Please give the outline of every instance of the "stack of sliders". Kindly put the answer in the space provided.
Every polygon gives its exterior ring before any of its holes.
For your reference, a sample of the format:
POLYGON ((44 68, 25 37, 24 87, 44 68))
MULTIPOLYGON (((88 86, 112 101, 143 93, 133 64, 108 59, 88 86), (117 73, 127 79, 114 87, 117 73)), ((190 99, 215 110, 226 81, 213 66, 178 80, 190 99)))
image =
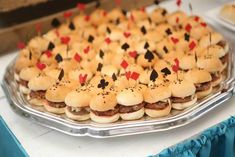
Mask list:
POLYGON ((28 44, 20 49, 18 57, 15 63, 15 80, 19 85, 19 89, 27 98, 31 105, 43 107, 48 113, 57 114, 65 114, 67 118, 77 121, 91 120, 98 123, 111 123, 121 119, 127 121, 140 119, 146 115, 153 118, 169 116, 172 110, 184 110, 196 104, 198 99, 206 97, 212 93, 213 89, 220 85, 225 77, 223 72, 227 67, 229 46, 223 36, 209 27, 202 18, 195 15, 188 15, 179 10, 170 14, 165 8, 158 7, 148 14, 144 9, 137 9, 131 10, 127 13, 119 8, 115 8, 108 12, 98 7, 88 16, 82 11, 72 19, 67 19, 63 24, 57 19, 52 20, 53 29, 30 40, 28 44))

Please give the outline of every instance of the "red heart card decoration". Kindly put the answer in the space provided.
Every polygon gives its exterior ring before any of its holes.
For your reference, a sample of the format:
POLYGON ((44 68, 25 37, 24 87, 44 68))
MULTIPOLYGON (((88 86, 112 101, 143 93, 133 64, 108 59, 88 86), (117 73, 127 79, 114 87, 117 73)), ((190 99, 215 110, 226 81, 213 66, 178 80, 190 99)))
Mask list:
POLYGON ((179 21, 179 17, 176 17, 176 23, 180 22, 179 21))
POLYGON ((179 39, 177 38, 171 37, 172 42, 175 44, 177 44, 179 41, 179 39))
POLYGON ((38 22, 35 26, 35 31, 38 33, 40 33, 42 29, 42 25, 39 23, 38 22))
POLYGON ((45 69, 46 68, 46 64, 38 62, 39 63, 36 63, 37 68, 41 70, 45 69))
POLYGON ((108 37, 104 39, 106 40, 105 41, 108 45, 112 42, 110 38, 108 37))
POLYGON ((79 11, 84 11, 84 10, 86 6, 84 3, 79 3, 78 2, 77 7, 79 11))
POLYGON ((193 50, 196 46, 196 44, 193 40, 191 43, 190 41, 189 48, 191 50, 193 50))
POLYGON ((72 16, 72 12, 70 11, 66 11, 66 13, 65 11, 63 15, 65 19, 67 19, 71 17, 72 16))
POLYGON ((179 8, 181 5, 182 1, 180 0, 176 0, 176 4, 179 8))
POLYGON ((79 76, 79 80, 80 84, 85 84, 86 83, 87 75, 87 74, 82 75, 81 73, 79 76))
POLYGON ((208 25, 204 22, 202 22, 200 23, 202 27, 206 27, 208 25))
POLYGON ((191 24, 188 23, 185 27, 185 30, 188 32, 190 32, 192 28, 191 24))
POLYGON ((81 60, 81 57, 77 52, 74 56, 74 59, 78 62, 82 61, 81 60))
POLYGON ((90 49, 90 46, 88 46, 83 50, 86 55, 89 51, 90 49))
POLYGON ((129 32, 124 32, 123 34, 125 37, 126 38, 130 37, 131 35, 131 33, 129 32))
POLYGON ((62 43, 67 45, 69 43, 70 39, 70 37, 66 36, 60 38, 61 42, 62 43))
POLYGON ((20 49, 24 49, 26 47, 24 42, 18 42, 17 44, 17 48, 20 49))
POLYGON ((48 50, 44 51, 44 52, 48 58, 52 57, 52 52, 49 50, 48 50))
POLYGON ((172 70, 177 73, 179 69, 179 61, 176 57, 176 59, 174 59, 175 65, 172 66, 172 70))
POLYGON ((137 51, 131 51, 128 53, 129 55, 130 56, 133 58, 136 58, 137 55, 137 51))
POLYGON ((195 16, 194 21, 198 22, 200 18, 198 17, 200 16, 195 16))

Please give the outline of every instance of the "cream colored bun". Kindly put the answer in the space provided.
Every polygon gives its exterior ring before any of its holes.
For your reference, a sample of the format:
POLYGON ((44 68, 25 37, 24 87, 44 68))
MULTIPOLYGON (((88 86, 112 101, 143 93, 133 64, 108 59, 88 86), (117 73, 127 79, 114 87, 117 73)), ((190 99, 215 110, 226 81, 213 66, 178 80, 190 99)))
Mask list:
POLYGON ((193 99, 191 101, 184 103, 172 103, 172 108, 176 109, 177 110, 182 110, 187 108, 193 105, 197 102, 197 96, 195 95, 193 99))
POLYGON ((20 73, 20 71, 24 68, 28 67, 33 66, 36 64, 37 60, 35 57, 32 57, 32 58, 30 61, 29 58, 23 57, 18 57, 16 60, 14 67, 14 68, 16 72, 16 73, 20 73))
POLYGON ((201 69, 195 69, 188 71, 185 75, 185 79, 187 79, 189 81, 193 82, 195 84, 208 82, 212 80, 212 78, 209 72, 205 70, 201 69))
POLYGON ((108 75, 106 76, 112 77, 113 74, 116 74, 117 76, 118 71, 116 67, 113 65, 105 65, 104 67, 103 65, 101 72, 103 75, 108 75))
POLYGON ((69 111, 67 107, 66 106, 65 112, 66 116, 71 119, 74 120, 78 121, 82 121, 90 119, 90 113, 82 115, 77 115, 73 114, 69 111))
POLYGON ((55 85, 56 80, 51 77, 44 75, 41 75, 37 76, 29 80, 28 86, 30 90, 37 91, 42 90, 46 90, 50 88, 50 86, 51 88, 54 83, 55 85))
POLYGON ((151 71, 147 69, 145 70, 141 73, 140 74, 139 79, 140 83, 144 84, 148 84, 150 80, 150 77, 152 70, 151 71))
POLYGON ((27 98, 30 104, 37 106, 42 106, 47 105, 47 101, 42 99, 32 98, 34 99, 30 98, 30 95, 27 95, 27 98))
POLYGON ((28 81, 32 78, 38 76, 40 74, 40 70, 38 68, 34 67, 27 67, 21 70, 19 75, 20 79, 27 81, 28 81))
POLYGON ((171 108, 171 104, 169 104, 166 108, 159 110, 145 108, 145 113, 149 116, 153 118, 157 118, 167 116, 169 115, 172 107, 171 108))
POLYGON ((131 106, 139 104, 143 102, 143 96, 141 92, 134 88, 126 88, 124 89, 120 92, 117 94, 117 100, 118 104, 125 106, 131 106))
POLYGON ((71 89, 63 85, 57 84, 54 85, 46 91, 46 92, 45 96, 48 101, 55 102, 64 102, 66 96, 71 90, 71 89))
POLYGON ((67 107, 59 108, 58 108, 50 106, 46 103, 44 106, 44 107, 46 110, 47 111, 51 113, 58 114, 64 114, 65 112, 65 108, 67 107))
POLYGON ((181 69, 185 70, 192 69, 196 67, 196 63, 195 56, 193 55, 184 55, 186 56, 179 57, 179 62, 180 64, 179 65, 181 69))
POLYGON ((65 73, 67 73, 72 70, 79 68, 79 64, 76 64, 78 63, 74 60, 65 60, 61 62, 60 62, 58 66, 59 68, 64 70, 65 73))
POLYGON ((90 113, 90 117, 92 121, 99 123, 111 123, 117 121, 119 118, 119 114, 118 113, 112 116, 98 116, 91 112, 90 113))
POLYGON ((175 26, 179 25, 183 23, 187 20, 187 16, 184 12, 180 11, 175 11, 177 12, 174 12, 168 15, 167 17, 167 21, 170 25, 175 26))
POLYGON ((75 90, 70 92, 69 92, 65 98, 65 103, 67 106, 76 107, 85 107, 89 106, 90 101, 92 97, 91 97, 90 93, 86 90, 80 90, 80 91, 75 90))
POLYGON ((211 72, 215 72, 222 71, 223 67, 223 65, 220 59, 219 58, 215 58, 209 57, 211 58, 198 58, 197 63, 197 67, 203 69, 204 69, 211 73, 211 72))
POLYGON ((218 85, 223 81, 222 75, 220 75, 220 78, 215 81, 210 82, 212 83, 212 87, 216 87, 218 85))
POLYGON ((210 39, 210 34, 208 34, 202 37, 199 42, 199 46, 203 48, 205 48, 211 45, 214 45, 218 43, 223 40, 223 36, 220 34, 216 32, 212 32, 214 33, 211 33, 211 42, 210 39))
POLYGON ((189 81, 184 79, 185 80, 177 80, 171 83, 170 86, 172 94, 173 97, 177 97, 182 98, 196 94, 195 93, 196 89, 193 83, 189 81))
POLYGON ((130 16, 131 14, 134 18, 135 22, 141 21, 147 19, 148 18, 148 14, 147 13, 140 10, 133 10, 130 12, 130 16))
POLYGON ((212 86, 207 90, 196 92, 197 98, 200 99, 205 97, 209 95, 210 93, 211 95, 212 90, 212 86))
POLYGON ((93 96, 91 100, 90 101, 90 108, 93 110, 102 112, 104 111, 113 110, 117 104, 117 101, 114 93, 108 92, 104 93, 101 93, 93 96))
POLYGON ((171 97, 171 88, 170 90, 169 86, 161 85, 157 86, 154 87, 153 85, 151 88, 151 86, 146 89, 144 95, 144 101, 148 103, 156 103, 156 102, 164 100, 170 97, 171 97))
POLYGON ((20 85, 19 88, 20 92, 24 94, 29 94, 30 93, 30 89, 24 86, 20 85))
POLYGON ((20 81, 19 74, 18 75, 15 71, 14 74, 14 78, 16 81, 20 81))
POLYGON ((155 8, 157 9, 153 9, 155 10, 151 12, 150 17, 152 21, 153 22, 157 24, 164 22, 168 13, 166 9, 162 8, 155 8))
POLYGON ((222 18, 227 21, 233 24, 235 24, 235 15, 234 17, 235 13, 235 4, 228 4, 224 5, 222 9, 220 11, 220 13, 219 13, 222 18))
POLYGON ((191 29, 190 36, 194 39, 199 40, 204 36, 208 34, 211 30, 208 26, 206 27, 202 27, 201 25, 197 25, 199 26, 196 26, 191 29))
POLYGON ((140 54, 137 59, 137 64, 145 68, 149 67, 154 65, 158 59, 158 57, 153 53, 152 53, 154 57, 150 62, 146 59, 145 58, 145 54, 140 54))
POLYGON ((202 56, 209 55, 215 57, 221 58, 221 57, 225 56, 228 51, 225 51, 225 49, 218 45, 211 45, 210 47, 202 49, 202 51, 199 51, 198 56, 202 56))
POLYGON ((29 41, 28 46, 29 48, 33 50, 39 50, 37 51, 42 52, 46 50, 48 46, 49 42, 48 40, 40 36, 38 36, 33 38, 29 41))
POLYGON ((81 70, 75 69, 77 70, 71 70, 68 74, 69 79, 70 79, 74 80, 79 81, 79 77, 80 75, 83 76, 87 75, 86 80, 87 81, 89 81, 92 77, 93 74, 92 73, 89 69, 79 69, 81 70))
POLYGON ((139 119, 143 117, 145 112, 144 113, 144 108, 143 108, 139 110, 134 112, 128 113, 120 113, 120 117, 124 120, 135 120, 139 119))
POLYGON ((47 76, 48 75, 50 77, 55 78, 53 79, 58 79, 59 75, 61 71, 61 69, 50 69, 45 72, 47 76))

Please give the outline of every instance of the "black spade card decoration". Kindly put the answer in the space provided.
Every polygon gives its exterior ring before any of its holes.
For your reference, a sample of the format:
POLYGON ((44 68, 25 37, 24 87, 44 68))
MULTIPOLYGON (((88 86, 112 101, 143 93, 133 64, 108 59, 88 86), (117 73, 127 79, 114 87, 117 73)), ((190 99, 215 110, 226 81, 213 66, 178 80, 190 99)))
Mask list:
POLYGON ((121 47, 122 49, 126 51, 130 46, 128 45, 130 44, 124 43, 121 47))
POLYGON ((148 49, 149 47, 149 43, 147 41, 144 46, 144 49, 148 49))
POLYGON ((185 33, 184 36, 185 41, 189 41, 190 39, 190 35, 187 33, 185 33))
POLYGON ((171 71, 166 67, 161 70, 161 71, 164 75, 165 76, 172 74, 171 73, 171 71))
POLYGON ((166 46, 164 46, 163 49, 165 53, 168 53, 169 52, 166 46))
POLYGON ((47 50, 48 48, 48 50, 52 50, 56 47, 55 46, 52 42, 49 42, 47 50))
POLYGON ((150 75, 150 80, 154 82, 155 82, 158 77, 158 74, 156 70, 154 69, 153 69, 150 75))
POLYGON ((75 30, 75 26, 72 21, 71 23, 70 21, 69 28, 71 30, 75 30))
POLYGON ((64 70, 62 68, 58 77, 58 80, 61 81, 64 76, 64 70))
POLYGON ((104 52, 101 50, 100 49, 99 56, 102 60, 104 56, 104 52))
POLYGON ((111 34, 111 31, 109 27, 107 27, 106 30, 108 33, 109 34, 111 34))
POLYGON ((172 33, 171 29, 169 28, 167 29, 165 30, 167 31, 165 31, 167 35, 171 35, 172 33))
POLYGON ((91 35, 89 35, 88 40, 89 43, 92 43, 94 39, 95 38, 91 35))
POLYGON ((112 76, 113 81, 116 81, 117 79, 117 77, 115 73, 113 73, 112 76))
POLYGON ((63 60, 62 56, 58 53, 55 57, 55 59, 57 62, 58 63, 62 62, 63 60))
POLYGON ((145 35, 147 32, 146 28, 143 26, 141 28, 141 32, 145 35))
POLYGON ((103 64, 99 63, 97 69, 97 71, 101 71, 102 70, 103 64))
POLYGON ((97 87, 103 89, 103 90, 108 86, 109 82, 108 83, 105 79, 101 79, 100 82, 97 87))
POLYGON ((51 26, 55 28, 59 27, 61 24, 61 22, 56 18, 54 18, 51 22, 51 26))
POLYGON ((148 50, 147 51, 144 56, 144 58, 148 60, 148 62, 151 62, 154 58, 154 56, 152 52, 148 50))

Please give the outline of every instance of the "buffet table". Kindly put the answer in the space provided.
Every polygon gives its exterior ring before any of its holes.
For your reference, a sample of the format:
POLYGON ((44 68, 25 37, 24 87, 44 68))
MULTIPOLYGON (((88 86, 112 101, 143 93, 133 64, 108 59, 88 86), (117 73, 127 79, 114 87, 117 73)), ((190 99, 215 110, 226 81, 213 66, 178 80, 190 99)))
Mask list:
MULTIPOLYGON (((114 157, 127 156, 144 156, 155 155, 164 149, 169 147, 191 137, 216 124, 234 115, 235 115, 235 98, 230 99, 230 100, 201 118, 185 126, 168 131, 138 135, 105 139, 97 139, 89 137, 72 137, 53 130, 48 128, 43 127, 33 122, 27 120, 14 113, 11 109, 3 92, 0 88, 0 114, 8 126, 9 128, 19 141, 29 156, 38 157, 42 156, 47 157, 55 156, 59 157, 70 156, 68 157, 77 156, 110 156, 114 157)), ((193 12, 198 15, 205 16, 204 13, 212 8, 219 6, 228 1, 224 1, 196 0, 192 0, 193 12)), ((0 77, 2 77, 6 66, 17 54, 15 53, 16 52, 0 56, 0 65, 1 69, 0 73, 0 77)), ((175 1, 167 1, 160 4, 170 10, 176 10, 175 1)), ((182 9, 189 11, 187 1, 183 2, 182 9)), ((221 27, 220 31, 227 34, 232 33, 228 30, 221 27)), ((208 22, 213 22, 207 20, 208 22)))

